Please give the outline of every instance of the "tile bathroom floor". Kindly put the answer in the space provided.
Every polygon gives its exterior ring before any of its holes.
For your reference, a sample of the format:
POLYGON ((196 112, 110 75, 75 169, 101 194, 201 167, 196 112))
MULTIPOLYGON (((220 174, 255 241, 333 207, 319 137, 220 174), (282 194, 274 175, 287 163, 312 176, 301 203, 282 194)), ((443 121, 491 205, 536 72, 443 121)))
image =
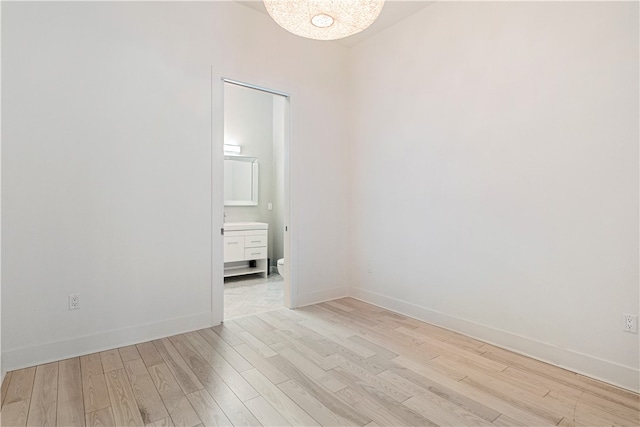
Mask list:
POLYGON ((273 273, 266 278, 255 275, 234 277, 226 278, 224 284, 225 289, 224 294, 224 319, 228 320, 249 315, 252 315, 282 308, 284 295, 283 290, 284 282, 282 276, 276 273, 273 273))

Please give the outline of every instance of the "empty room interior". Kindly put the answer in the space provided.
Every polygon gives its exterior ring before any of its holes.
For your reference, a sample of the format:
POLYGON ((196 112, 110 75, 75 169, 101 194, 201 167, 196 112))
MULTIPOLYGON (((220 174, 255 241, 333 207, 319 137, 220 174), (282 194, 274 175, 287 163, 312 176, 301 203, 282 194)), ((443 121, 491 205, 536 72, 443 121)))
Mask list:
POLYGON ((0 349, 2 426, 467 426, 640 426, 640 247, 640 3, 636 1, 489 1, 299 0, 227 1, 187 2, 1 2, 1 240, 0 349))

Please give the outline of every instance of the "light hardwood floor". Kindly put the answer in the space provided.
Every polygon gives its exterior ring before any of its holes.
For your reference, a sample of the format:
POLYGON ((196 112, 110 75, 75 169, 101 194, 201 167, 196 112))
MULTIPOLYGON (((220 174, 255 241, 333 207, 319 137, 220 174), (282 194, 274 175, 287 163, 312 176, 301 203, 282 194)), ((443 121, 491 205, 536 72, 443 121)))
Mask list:
POLYGON ((602 426, 607 425, 636 426, 640 424, 639 395, 349 298, 293 310, 282 309, 229 321, 220 326, 155 341, 10 372, 2 385, 2 426, 144 425, 163 426, 230 425, 381 426, 420 425, 602 426))

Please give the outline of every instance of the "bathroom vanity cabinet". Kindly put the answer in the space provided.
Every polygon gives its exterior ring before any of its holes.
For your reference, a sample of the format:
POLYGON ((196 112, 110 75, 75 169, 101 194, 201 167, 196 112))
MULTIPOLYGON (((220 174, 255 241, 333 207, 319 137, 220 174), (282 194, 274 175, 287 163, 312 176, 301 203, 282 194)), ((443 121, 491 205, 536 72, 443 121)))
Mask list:
POLYGON ((252 274, 260 274, 266 278, 268 274, 268 224, 256 222, 235 222, 233 223, 225 223, 224 228, 224 277, 228 277, 252 274))

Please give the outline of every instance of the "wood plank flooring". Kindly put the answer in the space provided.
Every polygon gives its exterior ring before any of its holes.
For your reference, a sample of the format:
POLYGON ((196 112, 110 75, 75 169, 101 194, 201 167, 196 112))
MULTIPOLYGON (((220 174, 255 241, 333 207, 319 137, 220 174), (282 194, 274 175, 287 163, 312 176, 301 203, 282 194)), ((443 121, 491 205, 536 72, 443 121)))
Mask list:
POLYGON ((259 426, 437 426, 546 426, 640 426, 640 399, 639 395, 350 298, 292 310, 281 309, 229 321, 220 326, 8 373, 2 385, 1 426, 259 426))

